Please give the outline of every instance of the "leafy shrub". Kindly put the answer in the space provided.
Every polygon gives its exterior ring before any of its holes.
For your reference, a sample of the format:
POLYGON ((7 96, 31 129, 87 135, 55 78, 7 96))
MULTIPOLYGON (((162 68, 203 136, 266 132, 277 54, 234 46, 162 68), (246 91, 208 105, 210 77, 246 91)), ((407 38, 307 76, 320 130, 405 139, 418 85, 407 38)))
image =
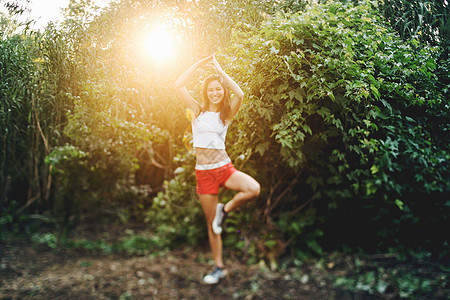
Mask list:
POLYGON ((245 153, 245 160, 252 160, 259 169, 258 178, 263 184, 265 202, 264 216, 275 220, 293 248, 320 253, 320 245, 333 248, 338 244, 348 244, 373 249, 386 249, 390 245, 404 244, 413 247, 424 247, 442 251, 448 242, 440 229, 446 222, 449 208, 444 196, 449 189, 448 150, 448 116, 444 116, 448 102, 448 86, 441 91, 436 67, 440 49, 423 46, 418 50, 417 41, 403 42, 383 22, 369 2, 355 5, 330 2, 325 5, 311 5, 306 12, 273 18, 267 21, 262 29, 256 30, 242 26, 242 30, 235 32, 234 45, 227 50, 234 75, 244 87, 249 99, 231 129, 233 153, 245 153), (413 239, 417 234, 424 238, 413 239), (262 165, 267 171, 260 171, 262 165))
POLYGON ((180 165, 175 171, 175 176, 172 180, 164 182, 164 190, 160 192, 153 200, 152 205, 146 214, 146 221, 149 225, 161 239, 165 245, 171 248, 182 244, 195 245, 206 236, 206 227, 203 213, 198 201, 195 189, 194 160, 192 156, 188 155, 185 157, 180 156, 176 159, 180 165))

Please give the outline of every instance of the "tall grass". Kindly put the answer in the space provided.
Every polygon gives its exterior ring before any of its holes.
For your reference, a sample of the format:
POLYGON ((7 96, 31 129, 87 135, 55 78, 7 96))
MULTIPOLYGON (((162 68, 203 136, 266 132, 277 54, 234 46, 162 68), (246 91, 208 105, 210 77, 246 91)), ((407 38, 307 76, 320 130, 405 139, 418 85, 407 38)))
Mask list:
POLYGON ((71 100, 65 95, 74 87, 73 64, 67 55, 68 45, 62 36, 50 26, 42 33, 29 30, 26 25, 18 25, 14 31, 8 30, 8 23, 4 22, 0 30, 3 34, 0 43, 0 137, 1 144, 0 157, 0 179, 4 200, 1 204, 1 209, 14 205, 16 212, 20 213, 26 210, 35 211, 44 205, 48 207, 51 200, 52 177, 49 166, 44 163, 44 159, 50 152, 53 147, 63 143, 65 139, 62 130, 67 121, 66 112, 71 106, 71 100), (7 194, 4 188, 8 177, 11 178, 11 186, 7 194))

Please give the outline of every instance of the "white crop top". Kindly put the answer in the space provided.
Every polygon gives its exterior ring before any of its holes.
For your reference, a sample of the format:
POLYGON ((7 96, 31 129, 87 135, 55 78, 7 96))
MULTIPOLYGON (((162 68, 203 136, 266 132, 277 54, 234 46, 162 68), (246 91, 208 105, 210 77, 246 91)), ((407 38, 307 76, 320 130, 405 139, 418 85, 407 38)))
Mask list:
POLYGON ((212 149, 225 149, 225 141, 228 125, 224 125, 221 120, 219 112, 214 112, 206 111, 201 113, 192 123, 193 141, 193 147, 212 149))

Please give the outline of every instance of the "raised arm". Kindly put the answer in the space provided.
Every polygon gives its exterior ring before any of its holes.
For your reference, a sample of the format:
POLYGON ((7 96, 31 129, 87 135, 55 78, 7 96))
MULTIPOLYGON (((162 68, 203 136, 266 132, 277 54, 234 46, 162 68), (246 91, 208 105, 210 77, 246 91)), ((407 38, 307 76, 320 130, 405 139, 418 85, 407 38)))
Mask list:
POLYGON ((243 91, 241 89, 238 85, 232 78, 227 75, 218 62, 213 53, 212 59, 214 66, 215 67, 217 72, 222 76, 225 82, 230 88, 234 94, 234 97, 232 97, 231 102, 231 112, 230 119, 234 117, 234 116, 238 111, 241 105, 244 95, 243 91))
POLYGON ((195 114, 198 114, 200 105, 195 99, 191 97, 187 89, 186 88, 186 84, 189 79, 196 70, 206 65, 210 61, 213 59, 213 54, 195 63, 189 68, 181 74, 175 83, 177 90, 181 97, 183 102, 188 108, 192 109, 195 114))

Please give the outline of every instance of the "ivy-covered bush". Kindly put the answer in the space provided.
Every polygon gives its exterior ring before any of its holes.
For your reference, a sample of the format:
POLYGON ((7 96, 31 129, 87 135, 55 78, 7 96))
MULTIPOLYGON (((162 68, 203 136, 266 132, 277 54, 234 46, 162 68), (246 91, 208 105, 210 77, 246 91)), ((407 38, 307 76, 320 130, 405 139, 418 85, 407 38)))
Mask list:
POLYGON ((232 153, 245 153, 252 166, 258 167, 258 178, 262 183, 264 205, 260 208, 264 216, 276 223, 295 253, 310 251, 320 253, 321 245, 329 249, 339 244, 375 250, 399 245, 443 251, 449 242, 442 228, 448 220, 449 204, 446 198, 449 190, 448 147, 448 84, 443 91, 439 87, 441 79, 436 74, 440 48, 427 47, 415 41, 403 42, 375 11, 371 2, 354 6, 330 1, 325 5, 311 5, 305 12, 268 19, 261 30, 253 30, 243 24, 241 30, 235 32, 234 45, 227 50, 230 62, 230 71, 244 87, 248 98, 231 129, 232 153))

